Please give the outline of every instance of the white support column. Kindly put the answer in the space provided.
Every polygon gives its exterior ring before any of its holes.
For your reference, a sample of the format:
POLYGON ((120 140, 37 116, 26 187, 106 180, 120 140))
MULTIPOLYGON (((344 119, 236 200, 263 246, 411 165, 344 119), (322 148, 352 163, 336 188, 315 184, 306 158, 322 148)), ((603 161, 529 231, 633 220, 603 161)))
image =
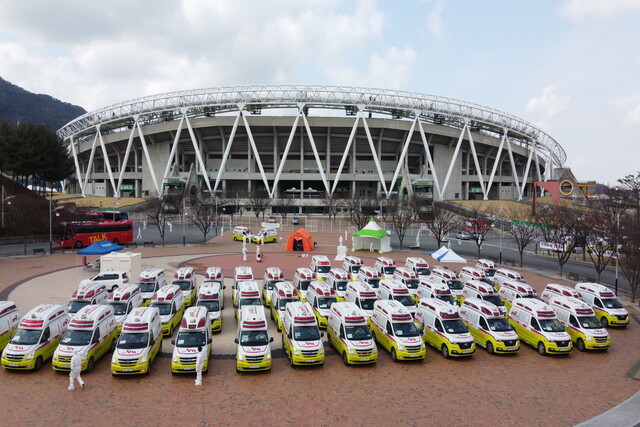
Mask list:
MULTIPOLYGON (((363 124, 369 145, 376 167, 378 174, 380 183, 382 184, 383 190, 386 196, 389 197, 390 193, 386 186, 386 182, 385 182, 383 173, 382 172, 380 162, 377 154, 375 148, 370 132, 369 128, 366 121, 366 118, 363 116, 362 118, 363 124)), ((359 111, 361 109, 359 105, 359 111)))
MULTIPOLYGON (((330 192, 329 185, 325 174, 324 173, 324 168, 320 159, 317 149, 306 115, 302 114, 303 122, 309 138, 310 144, 312 148, 317 165, 326 191, 328 193, 330 192)), ((299 109, 301 109, 305 106, 303 104, 299 104, 299 109)))
POLYGON ((422 123, 418 120, 418 125, 426 155, 428 164, 433 176, 434 182, 436 189, 436 194, 438 194, 439 200, 442 201, 442 195, 440 191, 440 187, 439 182, 429 148, 428 141, 426 137, 422 123))
POLYGON ((120 197, 120 190, 122 183, 126 167, 132 147, 136 128, 134 125, 131 130, 127 145, 123 162, 123 166, 121 168, 118 180, 116 197, 120 197))
MULTIPOLYGON (((507 129, 503 129, 503 135, 497 152, 492 170, 487 187, 487 193, 485 196, 484 200, 487 200, 494 180, 498 165, 502 162, 500 157, 502 152, 506 137, 507 133, 507 129)), ((500 196, 500 191, 499 194, 500 196)))
POLYGON ((443 186, 440 193, 440 200, 444 200, 444 193, 446 190, 452 171, 460 149, 463 139, 464 134, 468 126, 467 120, 465 118, 465 124, 459 135, 458 141, 447 172, 443 186))
POLYGON ((95 157, 95 153, 96 147, 100 132, 100 124, 96 128, 96 132, 92 146, 89 160, 87 164, 87 169, 86 171, 84 184, 82 186, 83 190, 83 194, 85 193, 85 189, 88 182, 89 176, 91 175, 91 171, 93 167, 93 162, 95 157))
POLYGON ((73 136, 71 136, 70 139, 70 148, 72 155, 74 159, 75 169, 76 167, 77 182, 81 185, 79 185, 82 196, 83 197, 85 197, 84 189, 82 185, 82 178, 81 171, 74 140, 73 136))
MULTIPOLYGON (((358 124, 360 116, 360 112, 357 112, 354 123, 352 127, 351 132, 344 151, 340 164, 335 177, 333 185, 330 194, 332 197, 340 180, 340 177, 350 150, 352 144, 355 138, 357 131, 358 124)), ((353 169, 351 173, 354 173, 353 169)))
MULTIPOLYGON (((183 119, 186 120, 188 130, 193 146, 196 156, 197 161, 200 169, 202 173, 210 195, 212 196, 214 195, 209 181, 209 177, 198 145, 194 132, 189 119, 186 115, 186 113, 183 113, 183 119)), ((197 170, 196 175, 197 177, 197 170)))
POLYGON ((522 184, 520 190, 518 201, 520 201, 523 199, 523 195, 525 190, 528 177, 531 163, 534 151, 530 149, 528 150, 529 154, 526 167, 523 176, 522 180, 522 184))
MULTIPOLYGON (((178 125, 174 139, 172 144, 170 153, 168 157, 167 162, 164 173, 162 178, 163 182, 168 177, 171 165, 175 163, 175 157, 177 150, 178 142, 181 135, 182 130, 184 121, 186 116, 186 109, 182 114, 181 119, 178 125)), ((137 117, 136 120, 137 123, 137 117)))
POLYGON ((240 119, 242 115, 242 107, 239 106, 238 113, 234 122, 232 130, 222 159, 217 177, 213 187, 214 193, 218 188, 219 183, 225 171, 226 162, 228 158, 235 136, 240 119))
POLYGON ((254 154, 256 162, 258 166, 263 182, 265 185, 268 194, 271 194, 271 190, 267 179, 264 170, 254 139, 249 125, 246 116, 242 115, 243 122, 249 139, 250 145, 254 154))
POLYGON ((394 173, 390 186, 391 189, 393 189, 400 171, 404 166, 404 162, 408 149, 410 140, 411 140, 416 124, 418 121, 419 114, 415 112, 415 118, 412 124, 404 143, 398 162, 397 166, 394 173))
POLYGON ((295 119, 290 132, 285 148, 282 158, 280 161, 276 175, 274 181, 272 190, 270 193, 270 197, 273 198, 274 196, 275 190, 280 179, 281 174, 283 170, 290 148, 296 133, 301 113, 300 109, 295 119))
POLYGON ((99 141, 106 169, 107 169, 109 180, 112 186, 113 194, 117 194, 117 190, 113 173, 111 169, 111 165, 109 159, 101 132, 99 134, 99 141))
POLYGON ((506 140, 507 148, 510 160, 510 162, 512 169, 512 173, 516 187, 517 194, 520 194, 520 184, 516 167, 510 142, 509 143, 508 137, 506 140))
POLYGON ((472 135, 469 127, 467 127, 467 133, 469 140, 470 146, 471 148, 472 156, 478 177, 482 192, 483 192, 483 198, 487 200, 487 192, 485 189, 483 175, 480 166, 472 135))
POLYGON ((140 123, 136 120, 135 124, 138 130, 138 134, 140 138, 145 158, 151 174, 153 182, 157 192, 159 198, 163 197, 162 196, 160 189, 158 185, 157 179, 153 165, 151 161, 151 157, 150 157, 144 135, 141 129, 140 123))

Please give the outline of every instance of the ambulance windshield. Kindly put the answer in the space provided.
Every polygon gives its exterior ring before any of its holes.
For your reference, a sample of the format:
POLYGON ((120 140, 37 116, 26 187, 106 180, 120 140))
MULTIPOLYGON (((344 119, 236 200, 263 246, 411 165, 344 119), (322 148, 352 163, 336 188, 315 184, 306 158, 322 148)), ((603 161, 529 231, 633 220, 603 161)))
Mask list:
POLYGON ((149 283, 140 282, 138 285, 142 293, 148 293, 155 292, 157 289, 156 284, 155 282, 149 283))
POLYGON ((335 289, 339 291, 346 291, 347 283, 349 282, 345 281, 336 281, 335 284, 335 289))
POLYGON ((622 304, 615 298, 604 299, 603 297, 602 302, 605 308, 614 309, 619 309, 623 308, 622 304))
POLYGON ((399 302, 403 305, 407 307, 415 307, 415 303, 410 295, 395 295, 397 296, 393 296, 393 299, 399 302))
POLYGON ((320 340, 320 333, 318 328, 315 324, 314 326, 295 326, 293 329, 293 336, 294 340, 301 341, 315 341, 320 340))
POLYGON ((42 331, 38 330, 18 329, 12 338, 10 342, 13 344, 26 345, 32 345, 38 343, 42 331))
POLYGON ((68 312, 71 314, 77 313, 81 308, 90 304, 90 301, 70 301, 68 304, 67 309, 68 307, 68 312))
POLYGON ((415 269, 416 273, 420 276, 429 276, 430 274, 430 269, 425 267, 420 267, 415 269))
POLYGON ((445 302, 449 303, 449 304, 457 306, 457 305, 454 298, 450 295, 437 295, 436 298, 445 302))
POLYGON ((187 331, 180 331, 176 339, 176 347, 187 348, 191 348, 201 346, 207 346, 207 341, 206 336, 204 331, 197 332, 187 331))
POLYGON ((493 277, 496 271, 496 269, 490 268, 485 268, 484 271, 487 276, 492 277, 493 277))
POLYGON ((455 334, 468 333, 468 329, 461 320, 458 319, 454 320, 443 320, 444 331, 448 333, 455 334))
POLYGON ((387 266, 383 268, 383 271, 386 276, 393 275, 394 271, 395 273, 396 267, 397 266, 387 266))
POLYGON ((215 312, 220 310, 220 306, 219 301, 215 300, 200 300, 197 302, 197 306, 202 306, 207 308, 208 312, 215 312))
POLYGON ((499 307, 504 306, 504 302, 502 300, 498 295, 492 295, 494 294, 490 295, 484 295, 483 294, 482 299, 491 303, 499 307))
POLYGON ((239 307, 255 305, 256 306, 262 306, 262 300, 258 298, 243 298, 239 300, 239 307))
POLYGON ((148 347, 147 346, 149 339, 149 333, 122 333, 117 343, 117 347, 121 349, 135 349, 148 347))
POLYGON ((368 299, 361 299, 359 300, 360 304, 360 307, 364 310, 373 310, 374 306, 374 304, 377 300, 378 299, 370 298, 368 299))
POLYGON ((155 303, 151 304, 151 307, 155 307, 158 308, 160 317, 161 316, 165 316, 171 314, 171 304, 162 304, 155 303))
POLYGON ((318 308, 323 309, 329 309, 334 302, 336 302, 336 301, 335 297, 331 297, 327 298, 318 298, 317 301, 318 308))
POLYGON ((89 330, 67 330, 67 331, 61 341, 61 343, 66 345, 73 346, 81 346, 89 344, 92 336, 93 331, 89 330))
POLYGON ((240 338, 240 345, 245 346, 264 346, 268 344, 268 335, 266 330, 256 330, 258 331, 250 330, 242 330, 240 338))
POLYGON ((319 273, 329 273, 329 272, 331 268, 330 266, 322 266, 320 265, 316 267, 316 271, 319 273))
POLYGON ((355 265, 350 267, 350 272, 354 274, 357 274, 359 271, 361 267, 360 265, 355 265))
POLYGON ((406 322, 402 323, 393 323, 393 329, 396 336, 401 337, 415 337, 419 336, 419 332, 417 328, 413 322, 406 322))
POLYGON ((556 319, 539 319, 540 326, 543 331, 548 332, 564 332, 565 330, 561 323, 556 319))
POLYGON ((501 332, 514 330, 505 318, 488 318, 487 321, 490 330, 492 331, 501 332))
POLYGON ((369 278, 368 283, 372 288, 376 289, 379 287, 380 279, 370 279, 369 278))
POLYGON ((307 290, 310 283, 310 281, 300 281, 299 284, 299 289, 305 291, 307 290))
POLYGON ((586 316, 582 317, 578 317, 581 327, 587 329, 598 329, 603 327, 599 320, 594 316, 586 316))
POLYGON ((368 326, 364 325, 357 326, 347 326, 345 329, 347 339, 352 340, 367 340, 371 339, 371 334, 368 326))
POLYGON ((453 290, 462 290, 463 288, 462 282, 458 280, 448 280, 447 283, 448 287, 453 290))
POLYGON ((411 279, 413 280, 407 280, 405 283, 408 289, 417 289, 419 285, 420 281, 416 279, 411 279))
POLYGON ((286 306, 286 304, 290 302, 299 301, 299 299, 296 295, 296 297, 291 297, 293 298, 279 300, 278 305, 278 310, 283 311, 285 310, 286 306))
POLYGON ((127 312, 127 303, 114 303, 110 304, 113 307, 114 311, 115 316, 120 316, 126 314, 127 312))
POLYGON ((191 281, 183 280, 174 280, 172 283, 172 285, 177 285, 181 288, 179 289, 183 290, 183 291, 192 289, 192 283, 191 281))
POLYGON ((480 281, 485 283, 491 286, 493 286, 493 282, 488 278, 484 278, 480 279, 480 281))

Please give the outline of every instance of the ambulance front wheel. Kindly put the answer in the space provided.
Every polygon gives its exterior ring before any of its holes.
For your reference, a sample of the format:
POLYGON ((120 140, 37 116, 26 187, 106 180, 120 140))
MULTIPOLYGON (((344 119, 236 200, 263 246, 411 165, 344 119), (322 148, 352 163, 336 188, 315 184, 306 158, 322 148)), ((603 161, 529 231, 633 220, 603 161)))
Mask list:
POLYGON ((537 348, 538 348, 538 352, 542 355, 546 355, 546 350, 543 342, 539 342, 537 348))
POLYGON ((607 318, 604 315, 600 320, 602 324, 605 328, 609 326, 607 318))
POLYGON ((489 354, 494 354, 494 350, 493 345, 490 341, 487 341, 486 345, 486 349, 489 354))
MULTIPOLYGON (((391 355, 392 361, 396 362, 398 361, 396 352, 395 348, 392 348, 391 351, 391 355)), ((346 358, 346 353, 345 356, 346 358)))
POLYGON ((41 369, 43 362, 43 360, 41 356, 38 356, 35 362, 34 367, 34 371, 38 371, 41 369))
POLYGON ((88 362, 87 364, 87 368, 86 370, 87 372, 91 372, 93 370, 94 366, 94 359, 95 358, 91 357, 88 362))
POLYGON ((578 339, 576 344, 579 351, 583 352, 586 351, 586 347, 584 342, 581 338, 579 339, 578 339))
POLYGON ((350 366, 349 365, 347 354, 346 352, 343 352, 343 361, 346 366, 350 366))
POLYGON ((442 354, 445 359, 448 359, 449 357, 449 352, 448 348, 446 344, 443 344, 441 350, 442 354))

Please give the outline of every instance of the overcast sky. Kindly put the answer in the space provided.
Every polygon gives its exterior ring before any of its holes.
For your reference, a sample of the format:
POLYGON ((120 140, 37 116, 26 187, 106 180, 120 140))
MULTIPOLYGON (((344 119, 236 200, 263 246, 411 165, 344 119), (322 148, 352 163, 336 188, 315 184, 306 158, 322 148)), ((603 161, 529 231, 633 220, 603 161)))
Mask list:
POLYGON ((426 0, 420 1, 288 0, 250 1, 228 0, 139 1, 131 0, 90 1, 82 0, 0 0, 0 77, 33 92, 44 93, 91 110, 136 97, 177 90, 244 84, 326 84, 398 89, 452 97, 489 106, 514 114, 543 128, 565 148, 570 166, 579 179, 613 184, 619 178, 640 171, 640 0, 426 0))

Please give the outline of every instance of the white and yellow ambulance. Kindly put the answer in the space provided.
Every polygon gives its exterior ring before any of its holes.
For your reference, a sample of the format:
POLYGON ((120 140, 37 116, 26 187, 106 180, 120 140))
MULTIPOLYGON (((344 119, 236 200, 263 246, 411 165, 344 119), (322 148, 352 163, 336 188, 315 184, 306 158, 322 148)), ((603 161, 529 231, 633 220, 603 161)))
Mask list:
POLYGON ((189 307, 185 312, 180 325, 176 338, 171 341, 174 347, 171 364, 171 370, 172 374, 185 373, 196 373, 196 361, 200 347, 205 354, 203 365, 203 372, 207 372, 212 347, 211 326, 209 315, 206 307, 189 307))
POLYGON ((243 371, 259 371, 270 370, 272 365, 271 349, 270 344, 273 340, 273 337, 269 337, 264 310, 261 306, 250 305, 241 307, 240 313, 235 341, 237 345, 236 358, 236 369, 238 372, 243 371))
POLYGON ((223 302, 223 293, 224 285, 217 281, 207 281, 205 280, 200 287, 196 306, 206 308, 209 314, 212 332, 220 332, 223 324, 222 310, 224 309, 223 302))
POLYGON ((287 304, 283 321, 283 327, 282 334, 283 346, 292 367, 298 365, 319 365, 324 363, 325 355, 323 344, 321 338, 324 334, 320 333, 317 320, 309 303, 307 302, 292 302, 287 304))
POLYGON ((518 336, 513 328, 495 305, 488 301, 471 297, 465 299, 459 310, 460 317, 467 326, 476 343, 487 350, 489 354, 499 353, 497 354, 515 353, 519 351, 520 347, 518 336))
POLYGON ((472 356, 475 352, 476 348, 474 340, 467 327, 461 320, 457 307, 438 299, 430 298, 432 299, 421 299, 416 313, 415 321, 422 335, 423 340, 437 350, 440 351, 444 358, 455 357, 465 357, 472 356))
POLYGON ((17 329, 19 322, 20 314, 16 304, 11 301, 0 301, 0 353, 7 345, 12 335, 17 329))
POLYGON ((152 364, 162 347, 162 324, 158 308, 154 307, 137 307, 126 318, 111 361, 111 372, 113 376, 120 375, 149 374, 152 364))
POLYGON ((302 302, 307 301, 307 291, 309 284, 314 280, 314 275, 313 271, 309 268, 301 267, 296 269, 293 280, 293 283, 297 290, 299 297, 302 302))
POLYGON ((329 344, 341 355, 345 365, 358 364, 367 364, 376 363, 378 356, 377 347, 373 338, 364 312, 351 302, 337 302, 332 305, 329 316, 327 331, 329 344))
POLYGON ((184 300, 184 296, 179 286, 175 285, 165 285, 154 294, 150 307, 154 307, 158 309, 160 315, 162 326, 162 332, 164 337, 172 336, 175 329, 179 326, 185 310, 184 300))
POLYGON ((629 323, 629 314, 618 300, 613 292, 605 286, 593 283, 577 283, 575 288, 580 294, 580 298, 591 306, 598 318, 605 327, 612 326, 626 327, 629 323))
POLYGON ((287 304, 299 300, 298 296, 294 287, 291 283, 282 281, 275 284, 275 286, 271 293, 272 304, 270 308, 271 319, 274 320, 278 332, 281 332, 282 326, 282 322, 287 304))
POLYGON ((371 328, 372 334, 376 342, 389 351, 394 362, 401 360, 424 360, 426 353, 425 345, 420 336, 418 329, 413 321, 412 315, 407 311, 406 307, 399 302, 394 300, 381 300, 374 303, 374 310, 371 319, 371 328))
POLYGON ((278 267, 267 267, 264 274, 262 292, 262 296, 265 306, 269 307, 271 304, 271 294, 273 290, 276 283, 285 281, 284 274, 282 270, 278 267))
POLYGON ((573 343, 580 351, 593 350, 607 350, 611 345, 611 340, 609 335, 604 327, 597 318, 591 307, 583 301, 574 297, 558 296, 552 296, 549 301, 549 305, 555 312, 559 321, 563 324, 573 343))
POLYGON ((326 329, 327 325, 330 306, 337 301, 335 293, 332 290, 327 283, 318 281, 312 281, 307 290, 307 302, 309 303, 316 318, 320 328, 326 329))
POLYGON ((143 301, 142 306, 148 306, 151 302, 153 295, 157 290, 166 285, 166 277, 164 268, 154 267, 146 269, 141 272, 137 283, 141 291, 143 301))
POLYGON ((367 319, 370 320, 374 308, 374 304, 378 299, 375 290, 367 283, 359 281, 350 282, 347 287, 347 291, 345 296, 345 300, 352 303, 362 311, 367 319))
POLYGON ((507 312, 507 308, 495 289, 492 285, 480 280, 473 279, 465 282, 462 292, 462 302, 467 298, 478 298, 489 302, 497 307, 502 315, 505 316, 507 312))
POLYGON ((142 306, 143 302, 142 294, 139 286, 134 284, 126 284, 121 287, 115 289, 109 296, 107 304, 113 307, 115 317, 117 324, 117 334, 121 333, 122 324, 126 317, 136 307, 142 306))
POLYGON ((197 296, 197 282, 195 273, 193 267, 187 266, 179 268, 174 274, 173 279, 171 284, 179 286, 183 295, 185 308, 194 304, 197 296))
POLYGON ((509 322, 514 328, 520 339, 522 341, 536 348, 541 355, 552 354, 569 354, 572 349, 571 337, 569 336, 564 327, 559 321, 554 311, 546 304, 540 300, 528 298, 519 298, 514 300, 513 304, 508 314, 507 318, 509 322))

